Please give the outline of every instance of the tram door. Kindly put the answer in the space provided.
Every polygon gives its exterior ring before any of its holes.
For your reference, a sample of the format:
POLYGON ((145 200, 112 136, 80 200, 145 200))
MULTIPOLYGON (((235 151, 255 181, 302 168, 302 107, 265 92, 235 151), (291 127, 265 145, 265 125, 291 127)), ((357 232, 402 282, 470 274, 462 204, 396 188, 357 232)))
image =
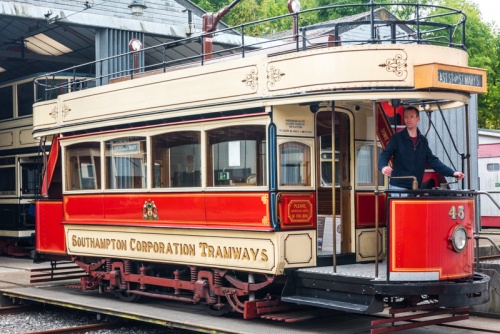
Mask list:
POLYGON ((351 232, 352 226, 351 217, 351 192, 352 188, 350 170, 350 120, 347 114, 339 112, 335 113, 333 122, 334 130, 334 138, 332 142, 332 111, 321 111, 316 114, 317 154, 318 177, 317 194, 318 220, 318 256, 333 254, 333 238, 336 237, 336 253, 343 253, 351 252, 351 232), (333 175, 332 164, 335 164, 335 175, 333 175))

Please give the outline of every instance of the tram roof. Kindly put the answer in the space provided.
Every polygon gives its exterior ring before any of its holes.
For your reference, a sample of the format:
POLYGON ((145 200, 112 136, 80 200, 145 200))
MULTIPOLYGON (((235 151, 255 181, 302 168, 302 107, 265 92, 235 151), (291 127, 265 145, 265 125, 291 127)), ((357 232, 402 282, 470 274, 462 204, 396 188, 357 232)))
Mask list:
MULTIPOLYGON (((68 1, 30 0, 8 1, 0 1, 0 85, 42 72, 47 73, 96 60, 96 33, 101 29, 123 30, 144 34, 144 47, 165 43, 187 37, 190 33, 199 33, 201 29, 201 16, 206 12, 188 0, 148 0, 142 16, 131 15, 130 0, 113 0, 101 2, 93 1, 68 1), (190 31, 188 19, 188 11, 192 13, 192 25, 190 31), (57 54, 64 47, 69 48, 70 52, 57 54), (29 50, 31 46, 38 47, 36 51, 29 50)), ((193 52, 189 47, 177 49, 178 57, 190 57, 193 52)), ((227 28, 221 22, 218 28, 227 28)))

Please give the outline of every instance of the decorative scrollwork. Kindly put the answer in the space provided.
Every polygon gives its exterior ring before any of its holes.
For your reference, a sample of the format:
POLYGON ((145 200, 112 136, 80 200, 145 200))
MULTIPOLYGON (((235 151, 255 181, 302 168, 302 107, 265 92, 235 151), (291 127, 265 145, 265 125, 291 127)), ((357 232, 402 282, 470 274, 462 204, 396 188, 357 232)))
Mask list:
POLYGON ((242 80, 246 85, 247 86, 254 90, 257 88, 258 82, 258 78, 257 71, 254 69, 252 69, 250 73, 246 75, 244 80, 242 80))
POLYGON ((273 66, 271 66, 268 71, 267 78, 270 86, 274 86, 276 82, 280 81, 281 77, 286 75, 284 74, 286 73, 281 73, 281 71, 273 66))
POLYGON ((379 67, 384 67, 388 72, 392 72, 396 74, 396 76, 400 77, 407 74, 407 58, 400 54, 397 54, 394 58, 390 59, 387 59, 385 63, 379 65, 379 67))
POLYGON ((49 115, 55 120, 57 119, 58 110, 57 106, 53 106, 55 107, 50 111, 49 115))
POLYGON ((71 110, 68 106, 64 105, 63 105, 62 109, 61 113, 62 112, 63 119, 68 115, 71 110))

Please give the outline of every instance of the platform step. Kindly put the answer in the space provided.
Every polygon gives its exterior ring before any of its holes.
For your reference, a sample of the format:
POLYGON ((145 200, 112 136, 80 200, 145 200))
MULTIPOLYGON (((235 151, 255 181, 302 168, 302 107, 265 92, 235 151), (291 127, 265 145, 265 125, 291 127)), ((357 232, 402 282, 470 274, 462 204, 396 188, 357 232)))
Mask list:
POLYGON ((361 314, 366 314, 371 313, 370 309, 372 305, 359 304, 355 304, 351 302, 344 302, 336 300, 311 297, 299 296, 290 296, 286 297, 282 297, 282 301, 291 303, 295 303, 301 305, 306 305, 343 311, 361 314))
POLYGON ((283 290, 282 297, 282 301, 295 304, 312 306, 360 314, 370 314, 380 312, 384 309, 384 305, 383 301, 377 298, 372 279, 368 278, 347 278, 340 275, 323 274, 318 272, 296 271, 287 276, 287 281, 283 290))

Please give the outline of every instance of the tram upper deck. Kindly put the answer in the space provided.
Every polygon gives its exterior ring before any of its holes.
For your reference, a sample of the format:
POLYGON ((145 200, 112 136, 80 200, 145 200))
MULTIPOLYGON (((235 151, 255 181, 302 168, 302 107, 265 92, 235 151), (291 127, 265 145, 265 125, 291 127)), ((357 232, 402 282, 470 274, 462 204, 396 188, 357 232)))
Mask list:
MULTIPOLYGON (((486 70, 468 67, 468 57, 465 46, 465 15, 459 11, 443 7, 412 5, 417 19, 399 20, 381 5, 371 4, 366 6, 348 5, 353 7, 366 8, 367 12, 308 27, 301 27, 298 18, 316 13, 321 10, 340 11, 347 6, 331 6, 308 10, 195 36, 174 42, 130 52, 65 70, 75 73, 75 82, 82 88, 91 87, 37 102, 34 106, 34 136, 39 137, 58 133, 75 134, 98 128, 102 130, 119 128, 133 123, 145 126, 185 119, 216 112, 230 114, 235 110, 264 109, 268 106, 293 103, 314 105, 317 101, 334 100, 338 106, 346 100, 363 102, 397 99, 434 102, 439 101, 441 108, 454 107, 468 102, 469 93, 480 93, 486 90, 486 70), (246 35, 256 25, 271 25, 274 21, 294 21, 292 33, 279 33, 267 38, 257 38, 246 35), (214 45, 214 51, 207 54, 207 42, 225 41, 232 45, 214 45), (186 52, 188 47, 192 53, 178 60, 170 57, 173 51, 186 52), (76 73, 93 73, 93 78, 77 79, 76 73), (120 63, 126 67, 113 66, 120 63), (115 69, 106 72, 106 67, 115 69), (452 20, 455 24, 445 23, 452 20)), ((37 79, 35 83, 45 89, 48 97, 53 90, 61 90, 61 84, 53 80, 55 72, 37 79)))

